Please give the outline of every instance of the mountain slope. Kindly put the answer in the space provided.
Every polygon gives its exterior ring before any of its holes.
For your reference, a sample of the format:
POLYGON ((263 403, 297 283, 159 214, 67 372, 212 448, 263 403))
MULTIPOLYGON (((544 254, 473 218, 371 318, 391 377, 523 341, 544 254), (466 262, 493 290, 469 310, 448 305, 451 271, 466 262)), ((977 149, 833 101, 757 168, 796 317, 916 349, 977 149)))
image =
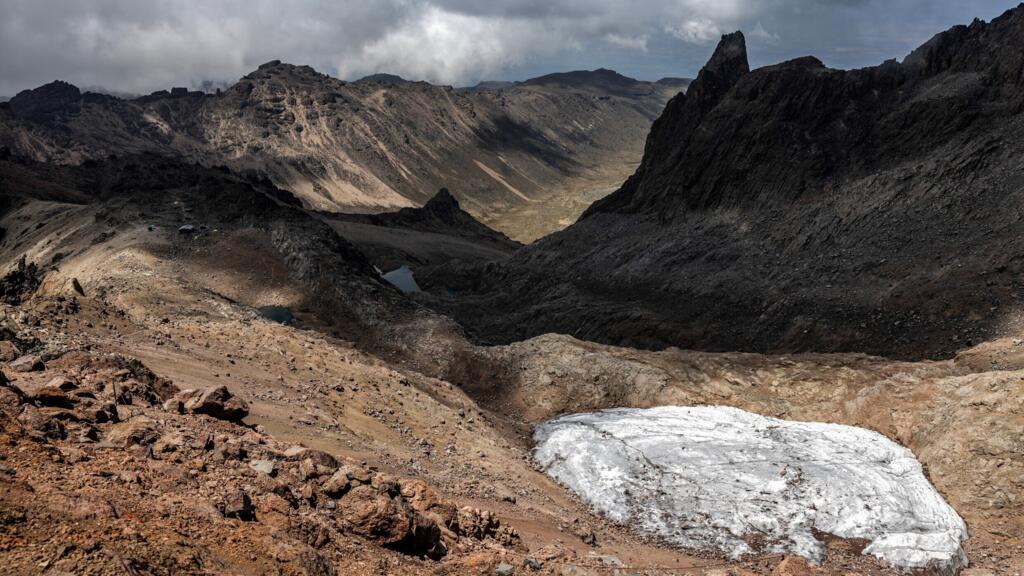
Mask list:
POLYGON ((908 357, 948 356, 970 344, 1020 327, 1024 241, 1024 176, 1020 165, 1024 144, 1024 8, 1017 8, 987 24, 979 21, 939 34, 904 60, 861 70, 833 70, 808 57, 748 72, 743 35, 727 35, 687 93, 674 98, 652 128, 641 165, 619 190, 590 208, 577 224, 520 251, 502 266, 452 275, 449 283, 464 294, 459 300, 439 296, 437 306, 457 316, 482 341, 510 341, 554 330, 598 341, 658 348, 671 345, 716 350, 781 351, 862 351, 908 357))
POLYGON ((61 81, 21 93, 0 109, 0 144, 39 160, 73 163, 114 154, 154 152, 267 176, 278 186, 294 192, 307 206, 320 210, 370 212, 422 205, 431 191, 450 185, 471 214, 515 237, 530 240, 572 222, 591 200, 607 192, 639 162, 643 137, 650 124, 679 86, 637 81, 606 71, 571 73, 572 82, 531 81, 500 90, 465 91, 419 82, 401 82, 382 74, 349 84, 307 68, 273 61, 260 67, 223 92, 211 95, 179 89, 130 100, 81 91, 61 81))

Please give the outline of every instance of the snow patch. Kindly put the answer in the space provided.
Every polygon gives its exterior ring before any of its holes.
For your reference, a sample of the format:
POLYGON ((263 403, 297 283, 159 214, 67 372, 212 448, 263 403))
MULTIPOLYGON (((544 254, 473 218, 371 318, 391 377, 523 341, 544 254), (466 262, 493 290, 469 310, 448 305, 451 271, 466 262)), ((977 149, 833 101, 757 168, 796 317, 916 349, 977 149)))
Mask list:
POLYGON ((663 407, 649 409, 617 409, 566 416, 541 424, 535 431, 535 459, 542 469, 574 491, 588 504, 611 519, 685 548, 721 550, 735 557, 754 551, 743 537, 762 536, 768 551, 796 554, 817 562, 823 560, 825 545, 814 536, 815 530, 845 538, 870 540, 864 551, 899 567, 928 568, 956 574, 967 562, 960 543, 968 536, 964 522, 929 483, 912 452, 877 433, 852 426, 775 419, 728 407, 663 407))

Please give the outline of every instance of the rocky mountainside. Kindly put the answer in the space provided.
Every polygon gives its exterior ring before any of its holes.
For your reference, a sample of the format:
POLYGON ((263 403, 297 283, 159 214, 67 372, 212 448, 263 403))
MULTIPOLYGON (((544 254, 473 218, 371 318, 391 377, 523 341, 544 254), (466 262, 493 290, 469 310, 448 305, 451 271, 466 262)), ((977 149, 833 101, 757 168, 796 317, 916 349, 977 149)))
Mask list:
POLYGON ((439 187, 451 186, 469 212, 516 238, 530 240, 572 222, 592 200, 610 191, 640 160, 643 138, 653 120, 682 85, 636 81, 607 70, 554 75, 495 90, 460 90, 378 74, 349 84, 310 69, 274 61, 266 64, 225 90, 211 95, 177 88, 130 100, 86 92, 60 81, 20 93, 0 109, 0 144, 41 161, 73 163, 109 155, 154 152, 268 177, 279 187, 292 191, 309 207, 320 210, 370 212, 423 205, 439 187))
MULTIPOLYGON (((406 296, 382 282, 365 247, 384 238, 431 262, 482 259, 486 248, 507 258, 508 242, 477 228, 450 195, 440 194, 424 207, 352 222, 304 210, 295 196, 263 180, 152 153, 55 165, 0 154, 0 451, 0 559, 9 573, 378 575, 382 573, 464 575, 729 573, 764 576, 903 573, 865 552, 865 540, 817 532, 819 566, 785 556, 760 526, 778 521, 758 505, 753 524, 737 524, 750 553, 738 559, 720 551, 671 549, 593 512, 535 466, 531 431, 558 415, 617 407, 724 405, 787 420, 841 423, 873 430, 914 451, 932 485, 968 524, 966 576, 1024 571, 1021 433, 1024 429, 1024 354, 1020 338, 1007 337, 961 353, 954 361, 899 362, 860 354, 766 355, 616 348, 551 334, 505 346, 479 346, 467 340, 458 325, 424 307, 430 295, 406 296), (364 226, 361 239, 338 224, 364 226)), ((548 309, 578 310, 570 292, 548 309)), ((792 487, 801 469, 787 468, 792 487)))
POLYGON ((452 272, 447 282, 461 297, 440 296, 435 306, 450 311, 482 341, 511 341, 554 330, 591 340, 657 348, 668 346, 757 351, 859 351, 911 357, 942 356, 1020 326, 1024 243, 1024 193, 1020 162, 1024 143, 1024 6, 987 23, 979 21, 942 32, 904 59, 861 70, 832 70, 811 56, 750 71, 743 34, 728 34, 687 92, 672 99, 651 130, 640 167, 616 192, 589 208, 577 224, 522 250, 501 266, 452 272))

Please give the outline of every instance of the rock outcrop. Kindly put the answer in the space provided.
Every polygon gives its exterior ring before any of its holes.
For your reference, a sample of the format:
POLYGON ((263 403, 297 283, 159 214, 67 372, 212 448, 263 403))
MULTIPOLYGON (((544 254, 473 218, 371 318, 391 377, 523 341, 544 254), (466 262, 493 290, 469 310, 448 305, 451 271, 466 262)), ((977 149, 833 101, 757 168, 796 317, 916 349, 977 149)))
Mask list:
POLYGON ((447 188, 442 188, 420 208, 404 208, 395 212, 369 215, 339 215, 335 218, 349 221, 366 223, 381 227, 406 229, 467 239, 477 243, 510 252, 522 246, 502 233, 492 229, 481 223, 463 209, 458 201, 447 188))
POLYGON ((239 422, 249 414, 248 404, 242 399, 235 396, 224 386, 218 387, 199 390, 192 389, 184 390, 170 399, 165 404, 165 408, 181 412, 187 412, 193 414, 203 414, 220 419, 239 422))

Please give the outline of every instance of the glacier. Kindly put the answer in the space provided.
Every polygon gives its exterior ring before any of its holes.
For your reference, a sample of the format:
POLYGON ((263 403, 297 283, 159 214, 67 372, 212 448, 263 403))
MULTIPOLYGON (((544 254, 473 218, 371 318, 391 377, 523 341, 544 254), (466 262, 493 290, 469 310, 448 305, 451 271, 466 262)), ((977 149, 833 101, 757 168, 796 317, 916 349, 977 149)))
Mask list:
POLYGON ((927 568, 952 575, 968 564, 961 543, 968 537, 965 522, 929 483, 912 452, 874 431, 846 425, 781 420, 723 406, 668 406, 645 409, 615 409, 564 416, 536 426, 534 459, 538 467, 576 493, 588 505, 611 520, 680 547, 705 550, 717 549, 735 558, 754 551, 748 542, 753 538, 763 543, 759 551, 791 553, 820 563, 826 546, 814 536, 816 531, 870 542, 864 551, 900 568, 927 568))

